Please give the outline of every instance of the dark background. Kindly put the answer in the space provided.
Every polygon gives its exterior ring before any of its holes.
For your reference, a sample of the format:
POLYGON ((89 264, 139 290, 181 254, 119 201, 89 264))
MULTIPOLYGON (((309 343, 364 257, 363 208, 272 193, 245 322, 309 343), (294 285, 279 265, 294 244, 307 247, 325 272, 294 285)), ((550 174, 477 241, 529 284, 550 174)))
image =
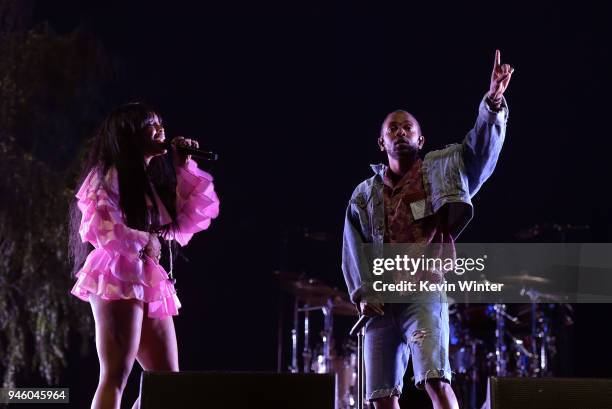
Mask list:
MULTIPOLYGON (((183 252, 190 262, 179 262, 177 287, 183 306, 176 320, 182 370, 275 370, 279 293, 272 272, 277 269, 297 269, 342 286, 339 245, 346 202, 356 184, 371 175, 368 164, 384 160, 375 147, 379 128, 386 113, 400 107, 413 113, 421 123, 428 151, 460 140, 473 124, 479 102, 488 88, 495 48, 500 49, 502 61, 516 68, 506 95, 510 109, 507 140, 495 173, 474 201, 476 216, 462 238, 464 242, 513 241, 516 233, 537 223, 588 224, 591 228, 586 241, 610 241, 612 226, 609 201, 610 147, 609 117, 611 54, 608 6, 582 2, 564 6, 552 1, 533 2, 521 9, 505 3, 470 6, 408 2, 374 6, 351 2, 286 2, 282 4, 171 2, 157 4, 141 1, 120 2, 38 1, 34 8, 34 23, 46 22, 59 33, 68 33, 80 27, 92 33, 118 63, 120 75, 108 92, 114 98, 107 108, 129 100, 145 100, 158 108, 164 119, 167 135, 183 135, 198 139, 203 147, 218 151, 222 159, 212 168, 222 211, 209 230, 195 237, 183 252), (301 238, 304 230, 330 234, 330 242, 310 242, 301 238)), ((611 377, 611 360, 601 319, 612 311, 608 305, 578 306, 574 330, 577 335, 566 375, 611 377)), ((96 355, 77 360, 77 352, 65 377, 74 401, 83 408, 94 392, 98 374, 96 355)), ((125 398, 135 398, 137 374, 135 370, 125 398)), ((48 155, 54 155, 54 141, 48 141, 48 155)))

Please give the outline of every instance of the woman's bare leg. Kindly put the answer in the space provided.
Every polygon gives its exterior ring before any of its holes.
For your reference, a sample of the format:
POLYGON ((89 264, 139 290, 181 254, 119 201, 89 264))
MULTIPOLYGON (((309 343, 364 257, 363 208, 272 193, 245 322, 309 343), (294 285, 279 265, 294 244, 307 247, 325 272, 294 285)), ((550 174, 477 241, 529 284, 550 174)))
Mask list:
MULTIPOLYGON (((178 352, 176 335, 172 316, 162 319, 153 319, 146 316, 146 303, 145 305, 145 316, 143 317, 141 337, 139 349, 136 358, 144 370, 149 371, 171 371, 178 372, 179 368, 178 359, 178 352)), ((140 396, 134 404, 133 409, 139 409, 140 396)))
POLYGON ((143 302, 136 300, 104 300, 92 295, 90 301, 95 321, 96 333, 96 346, 100 363, 100 372, 99 383, 92 404, 92 409, 120 409, 121 397, 136 356, 140 342, 143 312, 143 302))

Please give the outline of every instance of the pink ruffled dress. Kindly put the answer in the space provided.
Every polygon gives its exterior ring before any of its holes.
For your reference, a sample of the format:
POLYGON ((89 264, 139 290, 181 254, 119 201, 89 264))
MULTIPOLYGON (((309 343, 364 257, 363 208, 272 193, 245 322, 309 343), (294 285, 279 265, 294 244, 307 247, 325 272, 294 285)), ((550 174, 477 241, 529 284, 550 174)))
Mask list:
MULTIPOLYGON (((88 256, 81 270, 76 274, 77 280, 70 293, 87 302, 90 294, 95 294, 106 300, 137 299, 148 303, 148 316, 152 318, 163 318, 178 314, 180 303, 176 295, 176 291, 165 270, 156 260, 145 255, 144 249, 149 240, 149 233, 126 227, 119 204, 118 182, 116 169, 111 169, 103 180, 97 171, 90 172, 76 195, 82 216, 80 227, 81 241, 90 243, 95 247, 88 256)), ((199 168, 192 159, 186 165, 177 169, 177 215, 178 231, 164 237, 169 240, 173 239, 184 247, 195 233, 208 228, 213 218, 217 217, 219 210, 219 201, 214 189, 212 176, 199 168)), ((172 220, 159 198, 155 195, 160 213, 161 225, 168 223, 172 220)))

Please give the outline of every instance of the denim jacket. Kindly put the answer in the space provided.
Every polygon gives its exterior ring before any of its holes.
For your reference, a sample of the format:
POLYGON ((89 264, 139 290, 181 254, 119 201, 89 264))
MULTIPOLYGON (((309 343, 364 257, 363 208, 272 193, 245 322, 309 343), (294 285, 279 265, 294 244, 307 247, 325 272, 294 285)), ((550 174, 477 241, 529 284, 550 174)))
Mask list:
MULTIPOLYGON (((484 98, 480 103, 478 116, 474 128, 470 130, 461 143, 449 145, 443 149, 430 152, 425 156, 422 165, 422 171, 426 200, 410 204, 415 220, 430 216, 446 206, 448 229, 455 240, 473 217, 473 208, 471 199, 493 172, 504 141, 509 111, 504 98, 500 112, 491 111, 484 98)), ((343 234, 342 269, 351 299, 355 304, 359 301, 366 285, 361 278, 370 276, 371 257, 381 257, 384 240, 384 230, 383 177, 387 167, 380 164, 371 166, 374 172, 374 176, 360 183, 354 191, 347 207, 343 234), (364 244, 371 246, 372 251, 364 252, 364 244)))

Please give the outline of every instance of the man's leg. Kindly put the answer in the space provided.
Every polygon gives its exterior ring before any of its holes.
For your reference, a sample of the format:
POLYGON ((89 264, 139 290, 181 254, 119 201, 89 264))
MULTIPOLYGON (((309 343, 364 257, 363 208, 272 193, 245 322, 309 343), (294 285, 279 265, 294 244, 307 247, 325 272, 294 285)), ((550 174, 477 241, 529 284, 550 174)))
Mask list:
POLYGON ((457 400, 450 385, 451 371, 448 354, 449 342, 449 326, 448 307, 445 294, 441 293, 434 293, 423 296, 418 302, 411 304, 400 321, 404 324, 404 335, 412 356, 416 388, 425 389, 430 397, 435 409, 458 408, 457 400))
POLYGON ((406 344, 403 340, 394 316, 398 309, 398 305, 386 304, 384 308, 385 315, 372 317, 366 325, 364 352, 366 383, 366 399, 372 401, 376 409, 387 408, 399 409, 398 399, 403 386, 403 378, 409 358, 409 351, 406 344))
POLYGON ((451 385, 444 381, 439 379, 432 379, 425 382, 425 388, 432 402, 434 409, 458 409, 459 407, 455 394, 451 387, 451 385))
POLYGON ((392 396, 388 397, 382 398, 372 401, 375 409, 400 409, 399 402, 399 397, 397 396, 392 396))

